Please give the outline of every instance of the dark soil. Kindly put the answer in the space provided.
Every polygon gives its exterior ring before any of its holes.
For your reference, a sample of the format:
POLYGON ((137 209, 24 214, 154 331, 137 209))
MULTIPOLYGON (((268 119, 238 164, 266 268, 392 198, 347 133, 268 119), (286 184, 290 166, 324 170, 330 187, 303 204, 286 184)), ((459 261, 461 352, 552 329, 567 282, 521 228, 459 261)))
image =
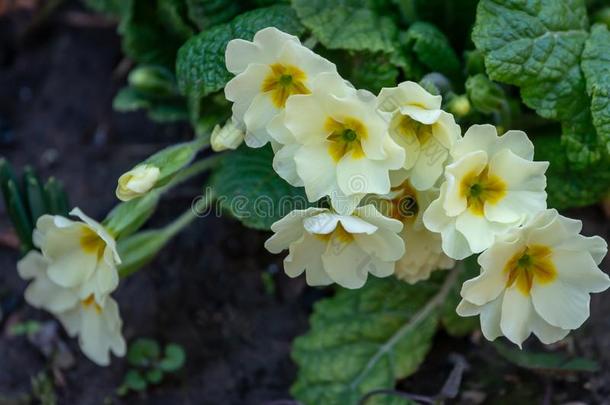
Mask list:
MULTIPOLYGON (((132 394, 122 400, 114 394, 128 368, 125 359, 114 359, 110 367, 99 368, 78 353, 76 342, 66 339, 76 358, 75 366, 52 377, 59 404, 101 404, 111 399, 119 403, 183 404, 265 404, 290 398, 289 389, 297 371, 289 356, 292 338, 306 331, 311 304, 322 292, 305 287, 302 279, 290 280, 280 272, 281 258, 269 255, 262 246, 267 234, 246 229, 230 219, 202 218, 178 237, 145 269, 123 282, 116 296, 122 312, 126 340, 149 336, 163 342, 176 342, 184 346, 188 356, 184 370, 143 394, 132 394), (275 292, 265 288, 262 275, 269 274, 275 281, 275 292)), ((99 220, 115 205, 114 189, 118 175, 158 149, 191 136, 188 126, 154 124, 141 114, 122 114, 111 111, 112 97, 125 81, 116 71, 122 59, 120 42, 114 27, 100 28, 77 26, 65 22, 60 12, 26 41, 17 40, 29 18, 21 13, 0 17, 0 152, 17 167, 32 164, 44 178, 52 175, 63 181, 74 203, 99 220)), ((549 375, 519 370, 502 359, 476 335, 458 340, 439 333, 427 362, 418 373, 400 384, 401 390, 430 396, 439 391, 452 366, 448 360, 450 353, 462 353, 470 364, 461 393, 459 403, 565 403, 573 400, 588 403, 610 403, 610 292, 593 296, 591 319, 560 349, 600 361, 600 371, 592 374, 549 375)), ((9 324, 30 319, 51 320, 49 315, 26 306, 21 296, 25 285, 16 274, 17 251, 0 246, 0 301, 4 314, 0 321, 0 404, 14 403, 32 391, 30 377, 48 369, 47 359, 25 337, 8 334, 9 324)), ((151 225, 162 225, 190 206, 192 197, 198 194, 205 178, 200 178, 165 198, 151 225)), ((568 213, 585 221, 585 233, 610 237, 608 221, 600 208, 593 207, 568 213)), ((0 232, 5 234, 11 229, 2 206, 0 232)))

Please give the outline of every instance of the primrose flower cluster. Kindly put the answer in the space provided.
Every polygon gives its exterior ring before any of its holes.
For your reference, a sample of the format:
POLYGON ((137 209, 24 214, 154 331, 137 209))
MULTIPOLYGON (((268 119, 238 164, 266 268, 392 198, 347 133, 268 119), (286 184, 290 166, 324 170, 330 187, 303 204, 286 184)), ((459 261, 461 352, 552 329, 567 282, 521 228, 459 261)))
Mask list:
POLYGON ((271 226, 274 234, 265 245, 273 253, 289 250, 283 265, 290 278, 305 274, 307 283, 314 286, 335 283, 347 288, 362 288, 369 273, 380 278, 393 275, 410 283, 428 278, 433 270, 453 268, 455 261, 479 253, 480 275, 464 283, 457 312, 463 316, 480 316, 483 333, 489 340, 504 335, 519 346, 532 332, 544 343, 558 341, 588 318, 590 293, 603 291, 610 286, 609 278, 598 267, 608 248, 603 238, 580 236, 581 224, 546 208, 546 162, 534 162, 534 146, 523 131, 509 131, 500 136, 492 125, 474 125, 463 135, 453 116, 441 109, 442 97, 431 94, 414 82, 404 82, 393 88, 383 88, 378 95, 356 88, 338 74, 335 65, 301 44, 299 39, 271 27, 258 31, 251 42, 239 39, 229 42, 225 53, 227 69, 236 76, 225 87, 226 98, 233 102, 233 119, 223 128, 216 128, 211 138, 214 150, 235 149, 242 141, 254 148, 270 143, 274 152, 273 169, 292 186, 303 187, 310 202, 327 201, 326 207, 293 211, 271 226))
POLYGON ((125 341, 121 333, 122 323, 117 302, 109 295, 117 288, 119 281, 117 267, 121 262, 113 236, 99 223, 85 215, 80 209, 76 208, 70 213, 82 221, 74 221, 61 216, 45 215, 39 218, 33 235, 34 243, 40 250, 32 250, 17 264, 18 272, 22 278, 31 281, 25 292, 25 299, 32 306, 51 312, 62 324, 70 336, 76 337, 84 354, 99 365, 109 365, 111 352, 118 356, 124 356, 126 349, 125 341))

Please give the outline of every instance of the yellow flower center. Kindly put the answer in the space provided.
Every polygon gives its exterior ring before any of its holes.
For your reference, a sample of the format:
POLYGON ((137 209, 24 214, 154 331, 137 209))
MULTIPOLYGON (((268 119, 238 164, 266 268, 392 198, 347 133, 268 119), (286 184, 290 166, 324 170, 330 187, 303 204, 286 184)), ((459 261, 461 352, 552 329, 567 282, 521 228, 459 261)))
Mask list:
POLYGON ((551 259, 552 250, 548 247, 543 245, 531 245, 516 253, 506 264, 504 270, 508 275, 508 279, 506 285, 507 288, 516 283, 518 290, 528 296, 534 282, 542 284, 550 283, 556 279, 557 275, 557 271, 551 259))
POLYGON ((81 301, 81 305, 85 308, 89 308, 93 307, 98 314, 102 313, 102 308, 97 303, 94 298, 94 294, 90 294, 86 299, 81 301))
POLYGON ((106 244, 104 240, 94 231, 87 227, 83 227, 80 239, 80 244, 83 251, 89 254, 95 254, 99 260, 103 255, 105 250, 106 244))
POLYGON ((398 133, 407 139, 407 141, 412 142, 416 139, 422 146, 426 144, 432 137, 432 125, 423 124, 415 120, 408 116, 400 116, 400 120, 399 120, 395 129, 398 133))
POLYGON ((261 89, 263 93, 269 93, 273 103, 278 108, 284 108, 287 100, 291 95, 300 94, 309 94, 310 92, 304 83, 307 77, 303 71, 292 65, 285 65, 280 63, 276 63, 269 66, 271 71, 263 81, 261 89))
POLYGON ((327 242, 331 240, 338 242, 342 244, 347 244, 351 243, 354 239, 353 235, 345 230, 340 221, 334 231, 328 234, 315 234, 316 237, 321 240, 327 242))
POLYGON ((485 203, 494 204, 498 203, 506 195, 507 189, 506 183, 498 176, 488 174, 488 167, 478 174, 474 171, 464 176, 460 186, 460 194, 467 199, 467 208, 474 214, 480 216, 484 215, 484 207, 485 203))
POLYGON ((351 157, 355 159, 359 159, 365 156, 362 146, 362 141, 366 139, 368 135, 365 125, 358 119, 347 117, 340 121, 334 119, 328 116, 324 125, 325 129, 329 134, 326 139, 331 142, 328 151, 332 158, 337 162, 347 154, 351 152, 351 157))
POLYGON ((405 223, 415 220, 419 212, 419 207, 417 199, 417 193, 408 180, 406 180, 400 185, 391 189, 391 192, 394 196, 391 201, 388 214, 389 217, 396 219, 405 223))

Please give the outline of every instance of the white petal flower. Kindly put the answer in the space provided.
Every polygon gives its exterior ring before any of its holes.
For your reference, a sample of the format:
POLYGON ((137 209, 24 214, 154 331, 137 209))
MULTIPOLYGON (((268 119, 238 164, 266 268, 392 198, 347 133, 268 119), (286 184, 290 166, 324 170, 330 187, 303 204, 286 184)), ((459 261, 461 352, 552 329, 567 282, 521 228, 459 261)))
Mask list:
POLYGON ((274 166, 280 175, 294 185, 304 185, 308 199, 312 202, 328 195, 335 210, 343 214, 349 214, 366 193, 386 194, 390 189, 389 171, 401 168, 404 160, 404 151, 392 140, 387 131, 387 123, 383 114, 376 110, 374 96, 368 92, 354 89, 335 73, 323 73, 318 76, 312 85, 310 94, 293 96, 287 101, 284 113, 276 117, 269 126, 271 136, 284 146, 276 155, 274 166))
POLYGON ((78 336, 79 345, 86 356, 99 365, 109 365, 111 351, 117 356, 125 356, 126 348, 124 339, 121 333, 122 323, 117 304, 111 297, 107 297, 102 304, 98 303, 92 294, 84 300, 80 298, 77 289, 62 287, 51 280, 48 276, 49 261, 36 251, 31 251, 18 264, 18 270, 21 277, 27 280, 32 280, 25 292, 25 299, 32 306, 49 311, 61 321, 70 336, 78 336))
POLYGON ((439 234, 431 232, 424 227, 422 219, 423 213, 433 199, 438 196, 438 189, 432 189, 421 191, 417 191, 408 180, 403 180, 387 195, 380 197, 378 204, 383 212, 388 216, 402 222, 404 226, 400 234, 405 244, 405 253, 401 259, 397 261, 395 273, 396 277, 412 284, 422 280, 428 279, 432 271, 440 269, 451 269, 455 262, 443 253, 441 245, 441 238, 439 234))
POLYGON ((549 162, 532 162, 534 146, 523 131, 508 131, 502 136, 497 136, 495 127, 488 125, 475 125, 468 130, 462 139, 455 144, 451 151, 452 163, 445 168, 445 181, 441 186, 439 198, 432 203, 424 214, 424 223, 429 230, 441 233, 443 249, 447 255, 455 259, 462 259, 472 254, 481 252, 492 244, 495 237, 519 225, 546 208, 546 179, 544 175, 549 162))
POLYGON ((233 102, 233 117, 240 126, 246 128, 245 143, 251 147, 261 147, 269 141, 267 125, 284 107, 288 98, 295 94, 308 94, 311 88, 311 84, 317 75, 323 72, 336 72, 335 65, 303 46, 297 37, 285 33, 272 26, 259 31, 255 34, 252 42, 239 39, 232 40, 228 43, 225 54, 227 69, 236 76, 228 82, 225 88, 225 95, 228 100, 233 102))
POLYGON ((101 305, 108 294, 117 288, 119 280, 117 266, 120 262, 115 240, 102 225, 87 216, 80 209, 76 208, 69 214, 79 217, 83 222, 70 220, 61 216, 44 215, 38 219, 36 229, 34 233, 34 242, 41 250, 48 263, 48 277, 55 283, 63 287, 75 289, 80 299, 85 299, 93 294, 97 302, 101 305))
POLYGON ((598 268, 599 264, 607 252, 607 243, 599 236, 585 237, 579 234, 582 226, 581 222, 566 218, 558 214, 556 210, 545 210, 538 214, 522 227, 513 230, 499 237, 491 247, 480 255, 478 261, 481 266, 481 272, 479 276, 465 282, 461 290, 462 300, 456 311, 462 316, 480 315, 483 334, 490 340, 503 335, 519 346, 532 332, 544 343, 552 343, 563 338, 572 330, 580 327, 589 316, 590 293, 602 292, 610 286, 610 278, 598 268))
POLYGON ((160 175, 160 169, 154 165, 142 164, 127 172, 120 176, 116 190, 116 195, 119 200, 124 201, 128 201, 144 195, 153 188, 160 175))
POLYGON ((240 146, 244 139, 244 131, 230 118, 221 129, 220 125, 216 125, 212 132, 210 141, 212 149, 217 152, 229 149, 233 150, 240 146))
POLYGON ((407 170, 412 186, 418 190, 426 190, 434 186, 441 175, 449 157, 449 151, 455 142, 460 138, 461 132, 452 115, 441 110, 441 96, 433 96, 416 83, 408 81, 401 83, 396 88, 383 88, 379 95, 377 103, 380 110, 391 114, 390 131, 391 137, 406 150, 406 157, 403 168, 407 170))
POLYGON ((344 287, 353 289, 362 287, 366 283, 368 272, 378 277, 385 277, 393 274, 395 262, 404 254, 404 244, 397 234, 402 228, 400 221, 385 217, 371 205, 356 208, 352 215, 341 215, 327 209, 313 208, 294 211, 272 225, 272 229, 275 233, 264 245, 269 251, 276 254, 288 249, 289 253, 284 262, 284 270, 289 277, 297 277, 305 271, 307 284, 312 285, 327 285, 335 282, 344 287))

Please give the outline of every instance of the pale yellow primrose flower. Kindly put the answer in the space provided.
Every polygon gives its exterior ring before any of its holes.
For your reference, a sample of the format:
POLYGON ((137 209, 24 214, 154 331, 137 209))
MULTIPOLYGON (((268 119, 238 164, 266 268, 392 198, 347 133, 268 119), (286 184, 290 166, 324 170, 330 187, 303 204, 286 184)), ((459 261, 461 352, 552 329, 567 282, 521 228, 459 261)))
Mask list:
POLYGON ((333 209, 347 216, 367 193, 384 194, 390 191, 389 171, 401 168, 404 161, 404 151, 388 134, 387 117, 377 111, 374 96, 367 91, 354 89, 336 73, 322 73, 313 81, 310 94, 296 95, 289 98, 284 112, 274 118, 269 127, 270 135, 283 147, 275 152, 274 167, 278 174, 295 186, 303 185, 309 201, 316 201, 325 196, 330 196, 333 209))
POLYGON ((141 164, 120 176, 116 190, 116 195, 119 200, 124 201, 128 201, 144 195, 154 187, 160 175, 160 169, 154 165, 146 164, 141 164))
POLYGON ((259 31, 255 34, 252 42, 240 39, 235 39, 229 42, 226 49, 225 56, 227 70, 236 76, 225 85, 225 95, 228 100, 233 102, 233 118, 240 127, 246 129, 245 142, 249 147, 261 147, 270 141, 266 126, 284 107, 288 98, 296 94, 309 94, 313 80, 322 72, 336 72, 335 65, 302 45, 297 37, 285 33, 274 27, 269 27, 259 31))
POLYGON ((232 119, 229 119, 222 128, 217 124, 212 131, 210 142, 212 150, 216 152, 224 151, 228 149, 233 150, 238 148, 244 140, 244 132, 236 125, 232 119))
POLYGON ((402 222, 404 226, 400 233, 405 245, 405 253, 402 258, 397 261, 395 273, 396 277, 411 284, 428 279, 433 271, 453 268, 455 262, 443 252, 440 235, 426 229, 422 219, 424 211, 434 199, 438 197, 438 189, 431 189, 424 191, 418 191, 410 184, 409 180, 405 180, 391 190, 389 194, 380 197, 380 206, 386 215, 402 222))
POLYGON ((607 243, 600 236, 586 237, 579 235, 583 223, 559 215, 555 209, 541 212, 525 225, 499 237, 493 245, 479 256, 478 261, 481 266, 481 272, 479 276, 465 282, 461 290, 462 300, 457 309, 460 316, 480 316, 482 332, 487 339, 492 340, 500 336, 504 336, 519 346, 533 332, 543 343, 550 344, 563 338, 572 330, 580 327, 589 316, 590 293, 602 292, 610 286, 610 278, 597 267, 607 252, 607 243))
POLYGON ((36 228, 34 232, 34 244, 41 249, 43 255, 48 262, 48 276, 53 282, 62 287, 74 289, 80 299, 88 299, 92 294, 99 305, 103 305, 105 297, 117 288, 119 281, 117 267, 121 262, 116 247, 115 240, 102 225, 84 214, 80 209, 76 208, 69 212, 83 221, 73 221, 61 216, 44 215, 38 219, 36 228))
POLYGON ((483 251, 491 245, 495 237, 519 225, 546 208, 546 179, 544 174, 548 166, 548 162, 533 162, 534 146, 523 131, 508 131, 502 136, 497 135, 495 127, 488 125, 473 125, 451 150, 452 163, 445 168, 445 181, 441 186, 439 198, 432 202, 424 214, 423 222, 430 231, 441 233, 443 249, 448 256, 458 260, 483 251))
POLYGON ((441 175, 449 157, 449 151, 453 145, 461 137, 461 130, 451 114, 441 110, 442 97, 430 94, 416 82, 401 82, 396 88, 382 88, 377 100, 379 110, 391 114, 390 128, 389 132, 392 137, 407 152, 403 167, 407 172, 412 186, 418 190, 426 190, 433 187, 441 175))
POLYGON ((265 246, 269 251, 276 254, 288 248, 289 253, 284 262, 284 270, 289 277, 297 277, 305 271, 307 283, 312 286, 327 285, 335 282, 343 287, 353 289, 362 287, 366 283, 368 272, 378 277, 387 277, 393 273, 395 263, 404 253, 404 243, 397 234, 402 228, 400 221, 385 217, 371 205, 356 208, 352 215, 340 215, 328 209, 314 208, 293 211, 272 225, 271 229, 276 233, 266 241, 265 246))
POLYGON ((84 354, 98 365, 104 366, 110 364, 110 351, 117 356, 124 356, 126 351, 126 344, 121 332, 122 324, 117 303, 110 297, 106 297, 103 303, 97 302, 92 295, 84 299, 80 298, 78 289, 63 287, 53 282, 48 276, 47 272, 51 263, 37 251, 31 251, 17 264, 19 275, 26 280, 32 280, 26 290, 24 295, 27 302, 34 307, 48 311, 58 318, 72 338, 78 336, 79 345, 84 354))

